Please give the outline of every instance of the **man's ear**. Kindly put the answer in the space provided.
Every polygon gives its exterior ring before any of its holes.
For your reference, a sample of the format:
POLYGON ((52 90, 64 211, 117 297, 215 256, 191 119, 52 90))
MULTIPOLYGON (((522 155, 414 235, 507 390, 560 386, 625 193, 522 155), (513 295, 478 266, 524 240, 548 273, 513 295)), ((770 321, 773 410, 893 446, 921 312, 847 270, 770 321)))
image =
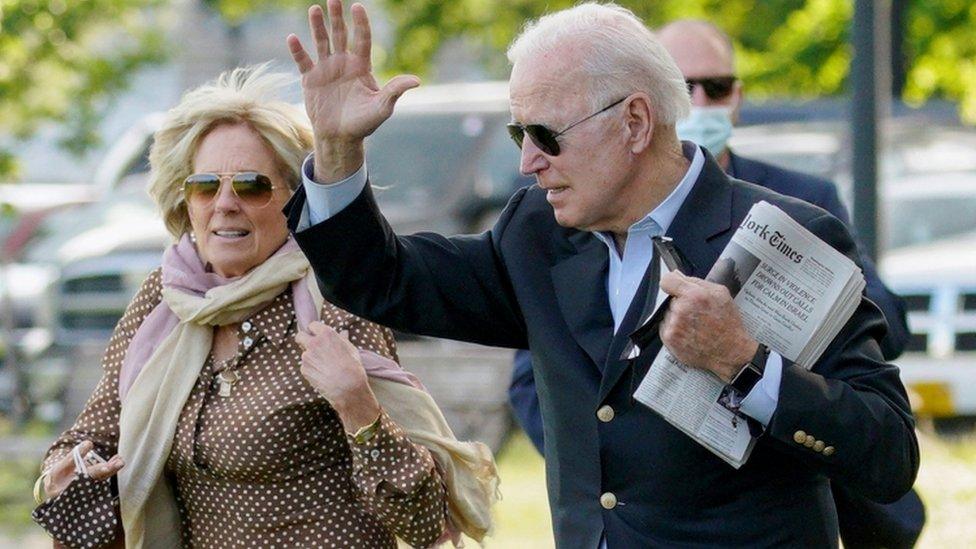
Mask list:
POLYGON ((729 106, 731 107, 731 111, 730 115, 733 125, 737 125, 739 120, 740 112, 744 95, 742 81, 737 79, 734 83, 730 98, 729 106))
POLYGON ((646 93, 641 92, 633 94, 624 101, 623 108, 627 142, 631 153, 638 154, 642 152, 650 145, 656 120, 656 114, 649 98, 646 93))

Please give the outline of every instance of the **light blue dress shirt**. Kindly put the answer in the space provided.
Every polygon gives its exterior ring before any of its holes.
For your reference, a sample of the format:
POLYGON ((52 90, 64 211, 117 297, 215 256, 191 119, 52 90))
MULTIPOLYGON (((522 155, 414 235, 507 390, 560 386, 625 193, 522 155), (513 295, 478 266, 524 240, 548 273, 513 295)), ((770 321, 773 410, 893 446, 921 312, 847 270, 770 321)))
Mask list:
MULTIPOLYGON (((666 233, 681 206, 692 189, 704 165, 704 156, 699 147, 686 142, 684 146, 685 156, 692 156, 689 170, 669 196, 646 216, 630 227, 623 257, 618 254, 612 235, 604 233, 594 233, 607 247, 610 260, 610 270, 607 283, 609 302, 616 332, 634 296, 653 256, 651 236, 666 233)), ((297 229, 302 230, 330 218, 354 201, 367 185, 367 170, 365 164, 347 178, 331 184, 319 184, 314 181, 313 158, 310 154, 302 165, 303 185, 307 196, 297 229)), ((743 400, 740 411, 767 426, 777 406, 782 370, 782 359, 776 352, 770 352, 763 377, 743 400)))

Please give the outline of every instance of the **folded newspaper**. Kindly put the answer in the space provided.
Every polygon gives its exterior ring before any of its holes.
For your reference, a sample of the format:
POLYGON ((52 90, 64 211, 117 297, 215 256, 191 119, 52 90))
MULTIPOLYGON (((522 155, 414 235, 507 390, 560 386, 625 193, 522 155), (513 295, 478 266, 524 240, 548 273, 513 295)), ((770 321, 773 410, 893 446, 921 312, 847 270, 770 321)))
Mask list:
MULTIPOLYGON (((751 209, 705 279, 728 287, 749 334, 785 359, 809 370, 858 307, 865 282, 861 271, 854 262, 825 243, 778 208, 766 202, 758 202, 751 209)), ((734 467, 739 468, 748 459, 755 442, 744 421, 737 420, 735 412, 728 408, 728 387, 719 377, 707 371, 682 364, 663 346, 633 396, 734 467)))

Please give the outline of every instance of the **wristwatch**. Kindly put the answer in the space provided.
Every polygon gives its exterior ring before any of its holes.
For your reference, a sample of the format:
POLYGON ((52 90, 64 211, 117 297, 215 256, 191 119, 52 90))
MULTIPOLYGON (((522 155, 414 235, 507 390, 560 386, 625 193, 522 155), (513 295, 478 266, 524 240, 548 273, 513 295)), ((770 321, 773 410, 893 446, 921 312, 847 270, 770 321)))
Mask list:
POLYGON ((754 356, 739 372, 731 381, 730 386, 743 396, 747 395, 762 378, 769 353, 769 348, 760 343, 754 356))

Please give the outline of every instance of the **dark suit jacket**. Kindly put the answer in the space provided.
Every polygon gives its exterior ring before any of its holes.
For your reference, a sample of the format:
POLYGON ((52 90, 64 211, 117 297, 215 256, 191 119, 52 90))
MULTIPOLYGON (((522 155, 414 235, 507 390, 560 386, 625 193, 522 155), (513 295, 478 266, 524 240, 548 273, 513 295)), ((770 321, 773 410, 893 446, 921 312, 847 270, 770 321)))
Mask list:
MULTIPOLYGON (((732 177, 762 186, 787 196, 795 197, 822 208, 832 214, 850 228, 850 218, 847 210, 839 198, 836 186, 829 181, 807 174, 783 168, 763 162, 739 156, 729 150, 729 168, 727 173, 732 177)), ((885 359, 892 360, 901 354, 910 337, 903 300, 888 289, 880 279, 872 260, 859 250, 859 255, 867 283, 866 294, 882 310, 889 328, 881 344, 885 359)), ((509 393, 510 402, 521 425, 539 451, 543 452, 544 444, 541 419, 530 357, 528 351, 520 350, 516 354, 509 393)))
MULTIPOLYGON (((790 363, 784 366, 779 407, 747 464, 736 471, 630 396, 660 347, 660 340, 634 363, 617 360, 640 311, 632 308, 615 338, 606 292, 607 248, 590 233, 558 226, 543 191, 534 185, 515 194, 491 232, 448 238, 433 234, 396 236, 378 210, 369 188, 333 218, 294 235, 318 274, 324 296, 347 310, 397 329, 491 345, 533 349, 547 446, 547 483, 557 546, 594 549, 604 533, 611 548, 695 545, 750 546, 836 546, 837 521, 827 479, 834 478, 872 499, 892 501, 909 491, 918 469, 918 448, 908 402, 896 368, 883 362, 878 342, 885 328, 880 311, 866 299, 810 372, 790 363), (800 429, 837 449, 828 457, 793 441, 800 429), (616 416, 606 423, 596 419, 597 408, 612 405, 616 416), (601 493, 613 492, 618 502, 611 510, 601 507, 601 493)), ((840 251, 856 259, 855 246, 843 224, 823 210, 740 181, 730 180, 708 155, 704 169, 667 233, 696 267, 694 276, 704 276, 752 204, 763 199, 775 204, 840 251)), ((288 208, 290 228, 295 229, 305 197, 300 188, 288 208)))

